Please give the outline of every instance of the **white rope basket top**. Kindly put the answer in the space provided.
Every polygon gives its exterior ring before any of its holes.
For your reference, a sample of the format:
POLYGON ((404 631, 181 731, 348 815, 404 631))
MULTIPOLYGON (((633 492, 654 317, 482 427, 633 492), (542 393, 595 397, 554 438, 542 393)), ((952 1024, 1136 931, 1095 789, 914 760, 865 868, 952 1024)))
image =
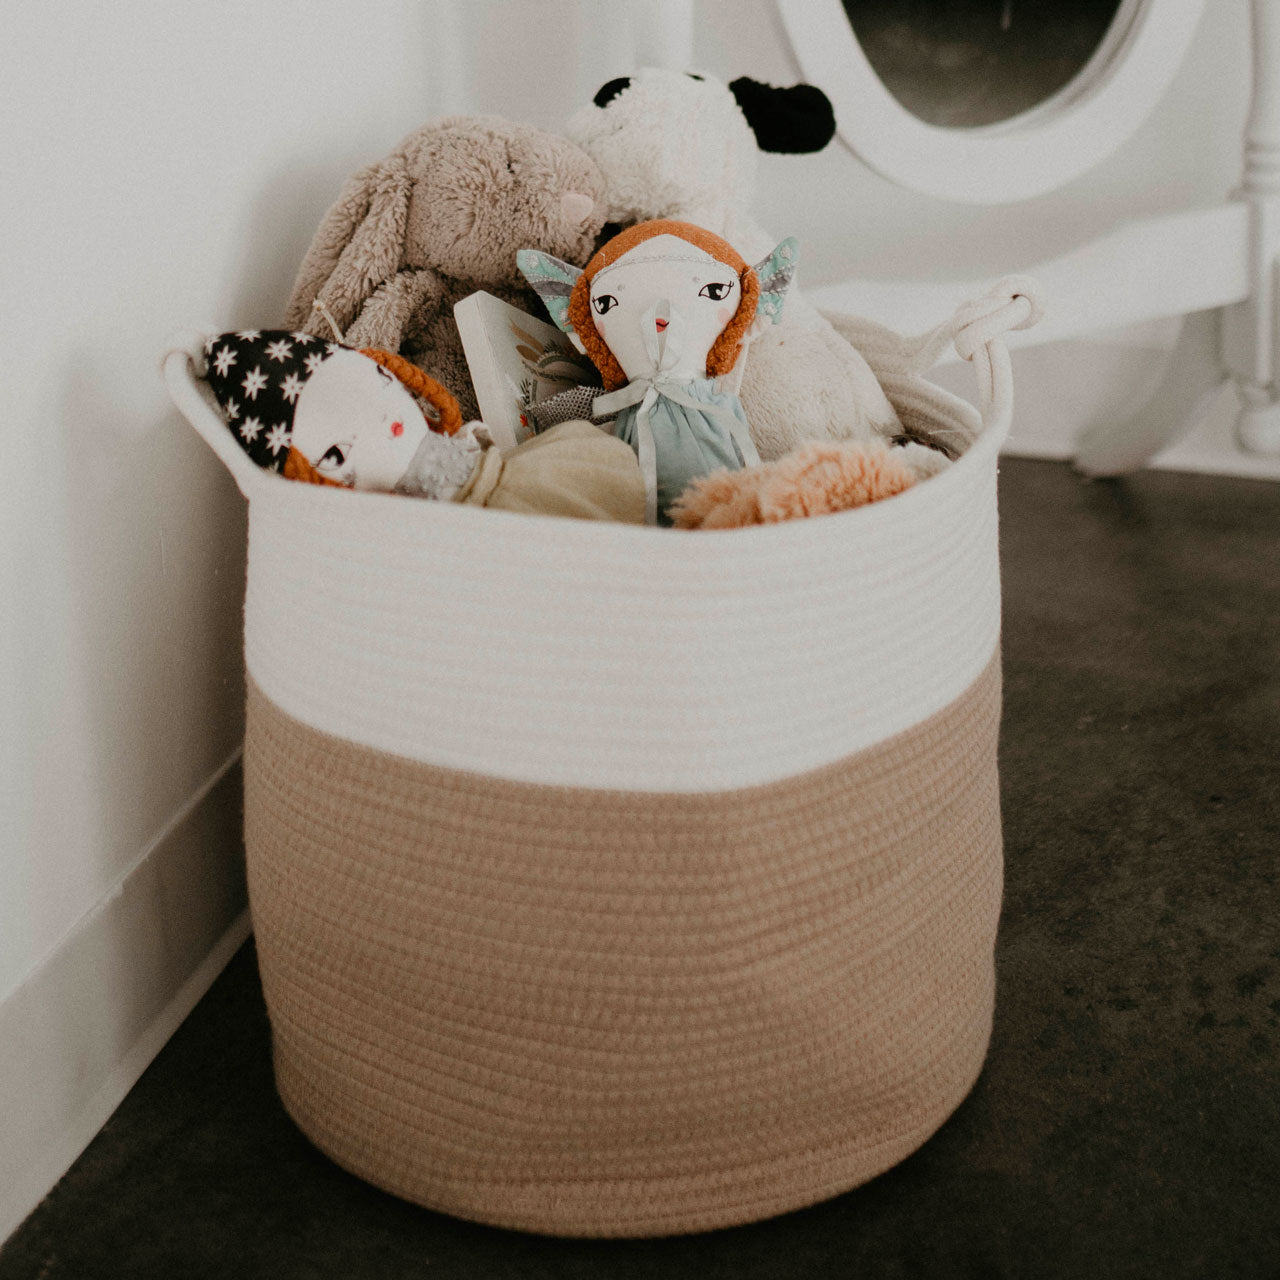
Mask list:
POLYGON ((314 728, 413 760, 535 783, 690 793, 760 784, 822 766, 914 725, 956 699, 988 665, 998 642, 1000 618, 995 482, 997 453, 1011 423, 1013 378, 1001 334, 1035 322, 1040 307, 1032 283, 1012 277, 928 334, 908 339, 867 321, 832 317, 867 359, 908 426, 914 418, 974 442, 950 467, 891 498, 838 514, 738 530, 688 531, 539 516, 301 484, 260 469, 240 450, 201 379, 203 335, 192 335, 166 357, 164 371, 173 398, 251 499, 245 647, 249 677, 280 708, 314 728), (923 378, 949 341, 976 367, 979 409, 923 378))

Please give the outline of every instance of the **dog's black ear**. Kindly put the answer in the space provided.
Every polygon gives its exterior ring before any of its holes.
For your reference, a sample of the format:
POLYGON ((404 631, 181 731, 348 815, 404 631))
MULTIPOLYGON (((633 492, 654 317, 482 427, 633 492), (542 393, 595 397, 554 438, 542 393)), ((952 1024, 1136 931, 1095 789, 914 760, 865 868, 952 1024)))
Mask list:
POLYGON ((605 83, 594 95, 593 102, 597 107, 604 107, 614 98, 630 86, 631 76, 616 78, 605 83))
POLYGON ((827 96, 817 87, 803 83, 788 87, 775 87, 743 76, 728 85, 763 151, 789 153, 818 152, 830 142, 835 132, 834 112, 827 96))

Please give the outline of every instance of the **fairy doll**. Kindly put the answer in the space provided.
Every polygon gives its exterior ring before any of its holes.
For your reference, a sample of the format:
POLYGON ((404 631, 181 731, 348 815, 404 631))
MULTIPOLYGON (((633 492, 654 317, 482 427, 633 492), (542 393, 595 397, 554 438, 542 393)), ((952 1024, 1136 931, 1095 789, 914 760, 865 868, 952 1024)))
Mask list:
POLYGON ((645 480, 648 523, 671 524, 670 509, 690 482, 719 469, 737 470, 760 462, 737 392, 744 346, 763 326, 777 321, 796 263, 796 241, 787 238, 763 262, 751 267, 725 240, 699 227, 672 219, 639 223, 606 242, 582 270, 536 250, 520 250, 517 263, 555 321, 600 370, 606 392, 594 399, 593 416, 598 419, 615 415, 611 431, 635 450, 645 480))

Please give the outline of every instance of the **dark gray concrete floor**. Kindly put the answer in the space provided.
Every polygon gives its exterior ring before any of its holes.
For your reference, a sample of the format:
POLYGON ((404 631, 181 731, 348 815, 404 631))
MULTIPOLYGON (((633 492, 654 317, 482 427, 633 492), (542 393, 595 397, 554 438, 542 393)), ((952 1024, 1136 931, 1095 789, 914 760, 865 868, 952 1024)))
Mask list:
POLYGON ((921 1151, 871 1184, 822 1205, 761 1224, 701 1236, 642 1242, 557 1241, 492 1230, 423 1211, 365 1186, 318 1155, 285 1118, 271 1085, 267 1026, 251 946, 242 951, 67 1176, 0 1253, 0 1280, 389 1278, 742 1277, 1107 1278, 1280 1277, 1280 554, 1280 485, 1158 473, 1087 485, 1060 464, 1007 460, 1002 467, 1006 708, 1001 749, 1008 881, 998 952, 998 1014, 987 1066, 970 1098, 921 1151))

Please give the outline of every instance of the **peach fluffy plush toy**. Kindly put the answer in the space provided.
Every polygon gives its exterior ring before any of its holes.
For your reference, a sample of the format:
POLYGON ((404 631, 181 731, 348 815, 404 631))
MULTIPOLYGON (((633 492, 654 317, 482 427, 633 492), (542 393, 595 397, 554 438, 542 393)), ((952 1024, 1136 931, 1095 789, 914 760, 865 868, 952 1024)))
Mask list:
POLYGON ((670 510, 676 527, 688 529, 732 529, 842 511, 897 494, 914 484, 914 477, 897 449, 878 444, 811 442, 776 461, 737 471, 720 470, 691 483, 670 510))

